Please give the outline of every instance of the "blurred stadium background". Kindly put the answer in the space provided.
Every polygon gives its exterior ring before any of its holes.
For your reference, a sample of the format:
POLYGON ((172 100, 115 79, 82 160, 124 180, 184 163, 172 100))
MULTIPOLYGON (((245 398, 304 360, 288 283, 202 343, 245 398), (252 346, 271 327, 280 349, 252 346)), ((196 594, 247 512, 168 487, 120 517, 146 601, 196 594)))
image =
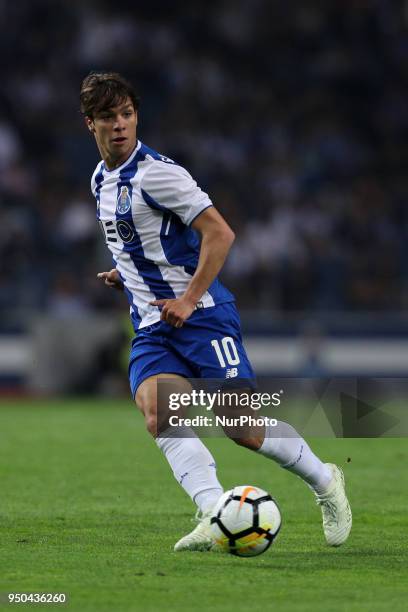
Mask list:
POLYGON ((139 132, 142 141, 186 166, 235 229, 237 238, 222 278, 235 293, 242 317, 247 346, 258 373, 285 375, 406 375, 408 368, 408 170, 408 1, 377 0, 237 0, 137 3, 128 1, 0 0, 2 31, 0 39, 2 74, 0 127, 0 387, 3 393, 127 393, 126 358, 128 339, 127 302, 95 280, 97 272, 111 267, 98 228, 88 182, 99 156, 78 112, 78 91, 81 80, 92 68, 121 71, 135 83, 142 98, 139 132))

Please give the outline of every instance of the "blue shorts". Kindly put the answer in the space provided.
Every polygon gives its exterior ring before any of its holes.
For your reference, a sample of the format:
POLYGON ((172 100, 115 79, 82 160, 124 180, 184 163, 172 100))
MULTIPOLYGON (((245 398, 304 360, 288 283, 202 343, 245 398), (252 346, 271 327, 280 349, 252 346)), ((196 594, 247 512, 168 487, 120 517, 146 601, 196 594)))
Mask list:
POLYGON ((225 379, 228 386, 242 386, 242 379, 253 389, 255 385, 255 376, 242 343, 239 315, 234 302, 230 302, 211 307, 195 310, 180 329, 161 321, 141 329, 132 342, 129 367, 129 376, 132 395, 135 396, 138 386, 148 377, 162 373, 177 374, 187 378, 225 379))

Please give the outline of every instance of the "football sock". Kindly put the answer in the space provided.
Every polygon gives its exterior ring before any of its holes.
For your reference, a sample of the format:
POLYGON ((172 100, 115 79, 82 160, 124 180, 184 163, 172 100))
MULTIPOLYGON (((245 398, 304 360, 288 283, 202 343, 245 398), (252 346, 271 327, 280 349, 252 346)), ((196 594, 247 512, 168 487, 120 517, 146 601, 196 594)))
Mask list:
POLYGON ((201 512, 205 513, 213 507, 223 492, 222 488, 217 478, 215 460, 209 451, 191 428, 187 427, 168 428, 160 437, 156 438, 156 443, 163 452, 173 471, 174 476, 189 496, 197 505, 201 512))
POLYGON ((258 451, 261 454, 276 461, 281 467, 297 475, 305 481, 314 490, 318 493, 322 493, 326 489, 332 478, 332 474, 330 468, 320 461, 320 460, 312 451, 304 439, 300 437, 294 428, 286 422, 279 421, 277 426, 266 425, 264 442, 258 451))

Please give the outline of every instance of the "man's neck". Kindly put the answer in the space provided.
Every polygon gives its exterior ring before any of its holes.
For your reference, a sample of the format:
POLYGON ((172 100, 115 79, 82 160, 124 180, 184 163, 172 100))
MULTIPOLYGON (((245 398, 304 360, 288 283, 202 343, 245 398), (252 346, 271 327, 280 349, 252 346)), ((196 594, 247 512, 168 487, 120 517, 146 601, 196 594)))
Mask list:
POLYGON ((103 155, 101 150, 100 153, 102 158, 105 166, 108 171, 112 171, 124 164, 131 156, 134 152, 137 146, 138 141, 136 141, 135 145, 130 152, 128 152, 120 157, 116 158, 111 157, 107 154, 103 155))
POLYGON ((116 159, 112 158, 108 156, 103 158, 104 164, 107 169, 107 170, 111 171, 122 165, 130 155, 126 155, 116 159))

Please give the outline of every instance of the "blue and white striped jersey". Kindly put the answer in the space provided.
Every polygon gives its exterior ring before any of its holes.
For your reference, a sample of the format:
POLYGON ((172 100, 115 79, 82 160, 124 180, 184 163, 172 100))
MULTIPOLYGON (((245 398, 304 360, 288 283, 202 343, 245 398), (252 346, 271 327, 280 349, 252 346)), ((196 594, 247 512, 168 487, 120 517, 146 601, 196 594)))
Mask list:
MULTIPOLYGON (((108 247, 112 254, 114 263, 122 278, 130 305, 131 318, 135 330, 160 321, 160 308, 149 304, 156 299, 181 297, 197 267, 199 254, 199 240, 197 234, 190 226, 196 217, 212 204, 207 194, 201 190, 188 172, 168 158, 157 153, 139 141, 133 153, 123 165, 111 171, 107 170, 103 161, 98 164, 92 178, 91 188, 97 202, 97 216, 108 247)), ((216 279, 201 298, 201 307, 207 307, 233 301, 235 297, 216 279)))

